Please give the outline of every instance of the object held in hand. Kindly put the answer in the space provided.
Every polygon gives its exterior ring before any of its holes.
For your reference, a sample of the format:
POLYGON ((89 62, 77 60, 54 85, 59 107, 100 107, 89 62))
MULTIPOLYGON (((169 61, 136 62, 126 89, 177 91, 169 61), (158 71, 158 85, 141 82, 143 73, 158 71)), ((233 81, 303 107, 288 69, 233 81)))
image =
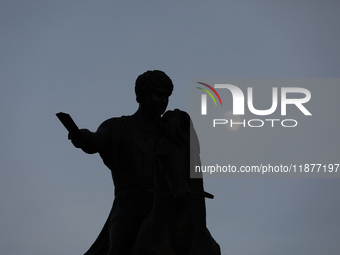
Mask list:
POLYGON ((82 137, 82 134, 77 126, 69 114, 61 112, 60 112, 55 115, 58 117, 58 118, 69 132, 71 136, 77 137, 78 138, 82 137))

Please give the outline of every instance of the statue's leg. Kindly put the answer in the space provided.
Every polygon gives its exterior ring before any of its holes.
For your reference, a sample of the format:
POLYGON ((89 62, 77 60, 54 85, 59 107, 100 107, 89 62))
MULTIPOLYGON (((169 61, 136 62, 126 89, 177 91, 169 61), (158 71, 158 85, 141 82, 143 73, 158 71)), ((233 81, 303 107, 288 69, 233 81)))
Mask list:
POLYGON ((137 233, 140 227, 141 223, 140 221, 136 220, 136 218, 129 216, 122 216, 115 219, 111 222, 110 229, 110 244, 109 248, 108 255, 125 255, 129 254, 135 239, 137 233))
POLYGON ((108 255, 125 255, 130 254, 130 251, 134 243, 136 236, 143 221, 145 217, 151 209, 153 198, 153 194, 151 193, 149 194, 140 194, 132 196, 132 195, 125 197, 117 197, 114 204, 112 211, 111 218, 109 225, 109 238, 110 242, 108 255))

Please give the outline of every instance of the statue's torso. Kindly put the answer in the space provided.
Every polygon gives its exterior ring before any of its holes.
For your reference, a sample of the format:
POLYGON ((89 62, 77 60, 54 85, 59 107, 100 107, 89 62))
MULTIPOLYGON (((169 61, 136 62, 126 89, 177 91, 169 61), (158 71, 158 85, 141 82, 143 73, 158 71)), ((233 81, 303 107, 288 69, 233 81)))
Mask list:
POLYGON ((142 186, 153 186, 153 173, 155 166, 155 144, 157 133, 145 132, 136 124, 131 116, 123 116, 119 118, 113 118, 106 121, 112 131, 111 141, 105 149, 99 152, 105 164, 111 171, 116 192, 129 187, 142 186))

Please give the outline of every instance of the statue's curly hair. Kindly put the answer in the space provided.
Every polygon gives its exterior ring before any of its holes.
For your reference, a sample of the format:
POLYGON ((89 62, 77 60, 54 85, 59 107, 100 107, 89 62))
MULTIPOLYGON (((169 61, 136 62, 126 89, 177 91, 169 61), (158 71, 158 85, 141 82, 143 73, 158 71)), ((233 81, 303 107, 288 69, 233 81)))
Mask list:
POLYGON ((154 70, 152 71, 150 70, 138 76, 135 83, 135 87, 136 99, 138 103, 140 102, 140 98, 149 92, 155 90, 155 88, 162 88, 166 89, 169 93, 169 97, 172 93, 174 87, 172 81, 163 71, 158 70, 154 70))

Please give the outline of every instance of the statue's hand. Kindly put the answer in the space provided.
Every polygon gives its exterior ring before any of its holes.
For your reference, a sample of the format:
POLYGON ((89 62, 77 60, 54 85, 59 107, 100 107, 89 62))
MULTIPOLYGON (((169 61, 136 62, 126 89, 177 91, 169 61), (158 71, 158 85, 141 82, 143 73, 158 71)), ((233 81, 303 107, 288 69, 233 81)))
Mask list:
POLYGON ((81 135, 74 135, 73 133, 69 133, 68 135, 68 139, 71 140, 72 144, 77 148, 83 148, 86 143, 89 137, 91 132, 87 129, 80 129, 80 131, 81 135))

